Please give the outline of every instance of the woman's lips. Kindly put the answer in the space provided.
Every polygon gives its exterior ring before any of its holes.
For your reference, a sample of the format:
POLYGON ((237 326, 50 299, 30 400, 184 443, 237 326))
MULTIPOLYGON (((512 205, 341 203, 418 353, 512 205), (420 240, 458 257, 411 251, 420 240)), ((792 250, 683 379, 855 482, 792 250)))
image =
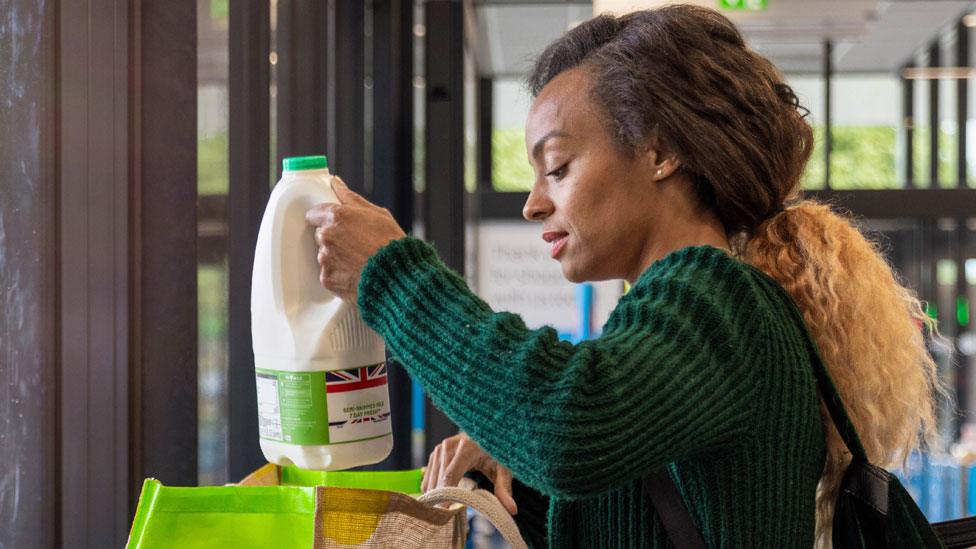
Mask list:
POLYGON ((551 258, 556 258, 566 244, 568 240, 568 235, 562 237, 558 239, 552 243, 551 254, 551 258))
POLYGON ((551 257, 555 259, 568 242, 568 233, 552 231, 543 233, 542 238, 547 242, 551 244, 551 257))

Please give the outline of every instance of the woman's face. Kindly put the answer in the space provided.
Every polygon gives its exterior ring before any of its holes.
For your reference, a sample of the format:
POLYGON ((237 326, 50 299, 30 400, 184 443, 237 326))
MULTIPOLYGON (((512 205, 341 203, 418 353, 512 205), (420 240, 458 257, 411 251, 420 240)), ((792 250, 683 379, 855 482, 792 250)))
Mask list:
MULTIPOLYGON (((584 68, 574 68, 558 75, 539 93, 529 113, 526 128, 527 152, 535 173, 534 185, 523 209, 525 219, 542 222, 543 239, 550 243, 552 256, 560 262, 564 276, 572 282, 618 279, 634 280, 643 270, 646 258, 668 217, 668 191, 660 184, 662 163, 654 150, 643 150, 628 156, 612 141, 607 132, 602 109, 590 102, 589 74, 584 68)), ((662 168, 670 173, 675 166, 666 163, 662 168)))

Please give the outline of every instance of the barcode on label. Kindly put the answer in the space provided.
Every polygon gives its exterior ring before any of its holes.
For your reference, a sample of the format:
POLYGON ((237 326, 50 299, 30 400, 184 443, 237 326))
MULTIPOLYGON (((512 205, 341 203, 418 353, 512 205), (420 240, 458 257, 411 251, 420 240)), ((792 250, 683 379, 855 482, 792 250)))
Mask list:
POLYGON ((282 437, 281 419, 278 395, 278 383, 277 376, 258 373, 256 377, 258 408, 260 437, 281 441, 282 437))

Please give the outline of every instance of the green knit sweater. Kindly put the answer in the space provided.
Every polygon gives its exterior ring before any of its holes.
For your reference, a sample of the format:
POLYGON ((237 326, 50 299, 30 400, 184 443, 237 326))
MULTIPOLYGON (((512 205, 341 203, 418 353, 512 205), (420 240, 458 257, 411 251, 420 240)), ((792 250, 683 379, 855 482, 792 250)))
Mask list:
POLYGON ((709 547, 774 548, 813 547, 815 520, 815 492, 825 459, 825 440, 804 326, 790 319, 791 298, 768 276, 710 246, 683 248, 652 264, 614 309, 599 338, 577 344, 560 341, 552 328, 529 330, 518 315, 494 311, 441 262, 430 245, 409 237, 389 243, 367 262, 359 287, 359 303, 364 321, 382 335, 392 353, 427 391, 436 406, 516 477, 517 522, 530 545, 561 547, 671 547, 664 528, 641 488, 643 475, 667 465, 709 547))

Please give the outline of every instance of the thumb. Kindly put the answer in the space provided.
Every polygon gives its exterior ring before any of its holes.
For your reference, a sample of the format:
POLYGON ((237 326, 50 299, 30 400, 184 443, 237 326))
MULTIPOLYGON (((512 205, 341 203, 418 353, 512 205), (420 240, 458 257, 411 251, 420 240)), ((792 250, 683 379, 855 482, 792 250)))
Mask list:
POLYGON ((331 184, 332 188, 337 197, 342 204, 346 204, 353 203, 365 200, 360 195, 349 189, 342 179, 337 176, 333 176, 331 184))
POLYGON ((511 515, 516 515, 518 510, 516 503, 512 495, 512 474, 508 469, 497 465, 495 478, 493 482, 494 486, 494 494, 511 515))

